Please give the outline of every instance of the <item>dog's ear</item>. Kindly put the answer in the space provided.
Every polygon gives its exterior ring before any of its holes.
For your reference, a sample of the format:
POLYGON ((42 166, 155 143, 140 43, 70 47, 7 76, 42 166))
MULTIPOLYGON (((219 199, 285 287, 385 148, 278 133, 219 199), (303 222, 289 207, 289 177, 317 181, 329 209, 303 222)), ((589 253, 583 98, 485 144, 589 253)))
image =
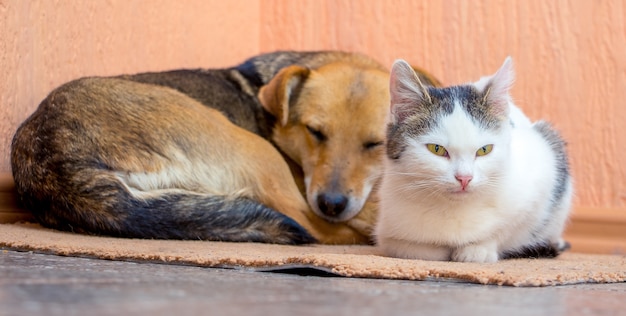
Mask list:
POLYGON ((268 112, 275 116, 282 126, 286 125, 288 120, 289 108, 290 101, 299 91, 302 85, 310 74, 310 69, 303 67, 294 65, 282 69, 278 73, 270 82, 261 88, 258 95, 261 103, 268 112))

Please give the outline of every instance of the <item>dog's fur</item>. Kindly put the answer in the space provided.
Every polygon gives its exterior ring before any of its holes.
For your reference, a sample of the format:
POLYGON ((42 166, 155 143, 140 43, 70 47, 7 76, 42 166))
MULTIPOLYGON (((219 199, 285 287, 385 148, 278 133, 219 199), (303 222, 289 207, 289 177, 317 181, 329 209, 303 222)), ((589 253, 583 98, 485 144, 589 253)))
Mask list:
POLYGON ((11 164, 20 200, 44 226, 85 233, 142 238, 192 239, 284 243, 363 243, 369 241, 368 230, 375 217, 376 202, 365 202, 379 178, 389 97, 387 70, 367 56, 340 52, 276 52, 255 57, 234 68, 203 70, 183 70, 102 78, 85 78, 70 82, 54 90, 16 132, 12 145, 11 164))

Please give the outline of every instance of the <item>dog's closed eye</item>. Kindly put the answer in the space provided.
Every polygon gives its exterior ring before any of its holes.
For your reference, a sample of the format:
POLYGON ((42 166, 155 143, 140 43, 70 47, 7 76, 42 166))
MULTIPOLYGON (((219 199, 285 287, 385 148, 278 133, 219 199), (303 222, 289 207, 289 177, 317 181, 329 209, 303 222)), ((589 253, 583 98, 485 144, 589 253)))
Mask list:
POLYGON ((307 125, 306 127, 309 133, 315 138, 319 141, 322 142, 326 140, 327 139, 326 135, 319 130, 307 125))
POLYGON ((373 149, 382 145, 383 145, 384 142, 382 141, 373 141, 369 142, 365 142, 363 145, 364 149, 369 150, 373 149))

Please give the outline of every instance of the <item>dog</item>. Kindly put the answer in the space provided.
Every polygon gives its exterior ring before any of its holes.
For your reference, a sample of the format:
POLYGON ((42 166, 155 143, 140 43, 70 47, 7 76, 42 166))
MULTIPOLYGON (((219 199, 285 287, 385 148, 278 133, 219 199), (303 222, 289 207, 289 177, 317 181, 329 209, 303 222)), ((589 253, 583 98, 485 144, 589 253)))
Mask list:
POLYGON ((293 244, 313 243, 346 244, 370 242, 369 231, 375 217, 376 203, 370 196, 380 175, 384 137, 389 102, 387 69, 369 57, 353 53, 326 51, 322 52, 275 52, 256 56, 233 68, 181 70, 110 77, 88 77, 69 82, 52 91, 16 131, 11 147, 11 165, 19 200, 43 226, 81 233, 133 238, 186 239, 293 244))

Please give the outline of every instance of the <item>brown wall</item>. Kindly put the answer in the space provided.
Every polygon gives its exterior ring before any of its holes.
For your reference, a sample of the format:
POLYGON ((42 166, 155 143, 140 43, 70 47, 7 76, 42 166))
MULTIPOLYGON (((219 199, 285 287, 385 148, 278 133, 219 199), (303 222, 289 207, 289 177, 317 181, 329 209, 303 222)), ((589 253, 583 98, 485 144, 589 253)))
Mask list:
POLYGON ((532 0, 506 1, 420 0, 408 1, 314 0, 287 1, 283 0, 209 0, 163 1, 141 0, 50 1, 0 0, 0 117, 0 171, 9 171, 8 145, 15 128, 56 85, 80 76, 114 74, 187 67, 215 67, 232 65, 253 54, 280 49, 341 49, 366 53, 389 65, 397 58, 404 58, 431 71, 445 83, 454 84, 475 80, 496 70, 508 54, 514 58, 518 75, 512 97, 534 119, 542 118, 552 121, 568 140, 577 191, 576 206, 626 210, 626 158, 622 153, 626 145, 626 3, 620 0, 590 1, 554 1, 532 0))

